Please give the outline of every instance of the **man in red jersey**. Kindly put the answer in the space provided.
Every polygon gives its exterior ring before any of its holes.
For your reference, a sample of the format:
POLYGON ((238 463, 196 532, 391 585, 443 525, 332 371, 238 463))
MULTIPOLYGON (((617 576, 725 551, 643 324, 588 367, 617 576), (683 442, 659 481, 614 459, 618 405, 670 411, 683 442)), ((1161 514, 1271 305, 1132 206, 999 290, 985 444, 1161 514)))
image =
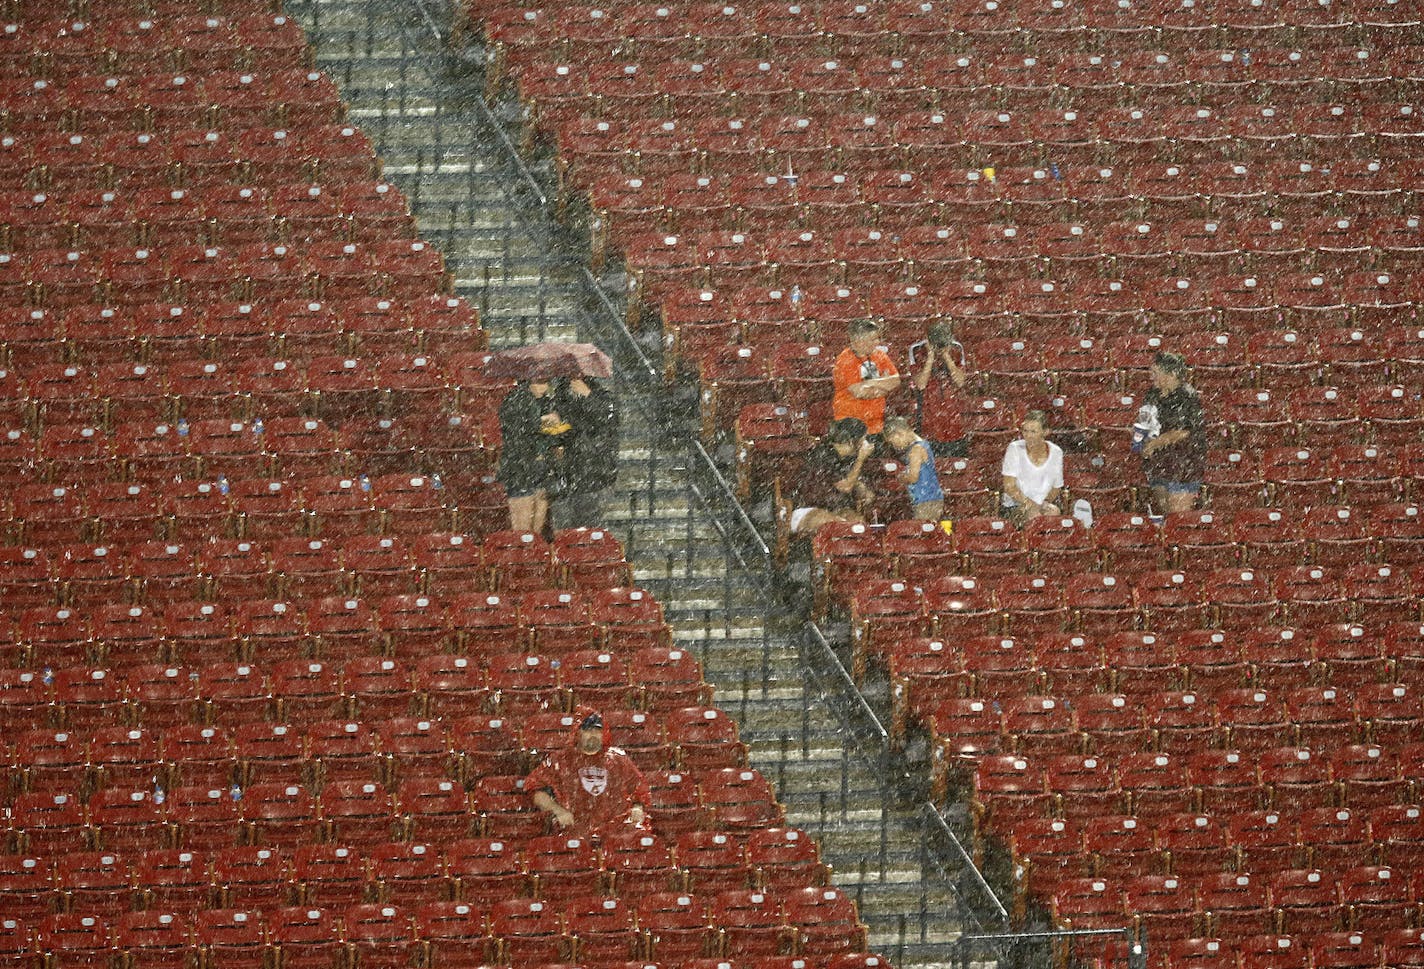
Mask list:
POLYGON ((598 712, 582 709, 574 733, 574 743, 568 748, 550 752, 542 764, 527 777, 525 787, 537 808, 550 814, 560 830, 587 835, 597 835, 624 824, 645 828, 647 821, 645 806, 650 799, 649 789, 642 774, 624 750, 604 744, 604 721, 598 712))

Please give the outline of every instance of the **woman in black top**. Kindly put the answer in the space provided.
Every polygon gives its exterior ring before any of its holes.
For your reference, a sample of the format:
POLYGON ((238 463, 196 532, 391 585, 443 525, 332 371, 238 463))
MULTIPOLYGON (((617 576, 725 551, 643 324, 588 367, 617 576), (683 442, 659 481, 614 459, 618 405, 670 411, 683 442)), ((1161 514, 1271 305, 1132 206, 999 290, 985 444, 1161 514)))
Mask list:
POLYGON ((501 444, 498 477, 506 492, 512 530, 542 534, 548 510, 547 490, 554 472, 554 452, 558 444, 558 429, 565 426, 559 414, 550 381, 531 380, 521 382, 505 396, 499 410, 501 444))
POLYGON ((1204 416, 1199 393, 1189 382, 1189 372, 1184 359, 1178 353, 1158 353, 1150 369, 1153 389, 1147 393, 1140 422, 1145 422, 1147 436, 1141 446, 1144 468, 1157 511, 1166 513, 1189 511, 1195 506, 1204 475, 1207 444, 1204 416))

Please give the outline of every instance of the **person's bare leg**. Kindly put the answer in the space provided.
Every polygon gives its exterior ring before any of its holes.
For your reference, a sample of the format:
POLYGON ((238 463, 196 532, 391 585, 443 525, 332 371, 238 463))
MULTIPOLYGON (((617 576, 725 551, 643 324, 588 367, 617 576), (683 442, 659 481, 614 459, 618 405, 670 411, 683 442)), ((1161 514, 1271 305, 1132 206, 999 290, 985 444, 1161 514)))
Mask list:
POLYGON ((857 513, 848 511, 840 513, 833 512, 823 509, 816 508, 809 511, 801 520, 794 536, 798 538, 813 536, 820 527, 831 522, 844 522, 859 523, 864 521, 863 517, 857 513))
POLYGON ((533 503, 532 522, 529 531, 542 535, 547 522, 549 507, 549 500, 546 492, 541 490, 532 495, 533 503))
POLYGON ((521 497, 512 497, 508 499, 511 529, 518 532, 526 532, 533 531, 533 522, 537 495, 530 495, 521 497))

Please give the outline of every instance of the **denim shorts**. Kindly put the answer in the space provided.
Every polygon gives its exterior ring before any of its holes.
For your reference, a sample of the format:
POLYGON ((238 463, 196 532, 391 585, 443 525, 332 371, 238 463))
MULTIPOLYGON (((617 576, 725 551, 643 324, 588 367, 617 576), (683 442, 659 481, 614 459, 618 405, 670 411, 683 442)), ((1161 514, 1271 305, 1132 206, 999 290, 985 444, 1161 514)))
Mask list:
POLYGON ((1149 479, 1148 485, 1155 489, 1161 489, 1172 494, 1194 494, 1200 491, 1202 482, 1198 481, 1192 482, 1174 482, 1157 479, 1149 479))

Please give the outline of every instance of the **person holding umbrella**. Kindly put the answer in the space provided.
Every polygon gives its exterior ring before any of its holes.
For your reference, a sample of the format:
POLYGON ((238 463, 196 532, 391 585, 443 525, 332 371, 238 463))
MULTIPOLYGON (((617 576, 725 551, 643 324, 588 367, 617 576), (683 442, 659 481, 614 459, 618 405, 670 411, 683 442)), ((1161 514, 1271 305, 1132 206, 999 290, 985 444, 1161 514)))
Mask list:
POLYGON ((548 489, 555 473, 555 452, 560 437, 570 429, 557 411, 552 382, 547 377, 521 380, 504 398, 499 410, 501 438, 498 477, 506 492, 511 529, 542 535, 548 514, 548 489))
POLYGON ((612 482, 617 443, 617 414, 610 396, 591 379, 612 376, 611 360, 594 345, 548 342, 503 350, 490 357, 485 371, 488 376, 515 378, 518 382, 501 403, 499 415, 502 440, 498 476, 507 494, 512 530, 542 533, 548 517, 550 490, 561 482, 572 499, 566 518, 597 515, 598 494, 612 482))

